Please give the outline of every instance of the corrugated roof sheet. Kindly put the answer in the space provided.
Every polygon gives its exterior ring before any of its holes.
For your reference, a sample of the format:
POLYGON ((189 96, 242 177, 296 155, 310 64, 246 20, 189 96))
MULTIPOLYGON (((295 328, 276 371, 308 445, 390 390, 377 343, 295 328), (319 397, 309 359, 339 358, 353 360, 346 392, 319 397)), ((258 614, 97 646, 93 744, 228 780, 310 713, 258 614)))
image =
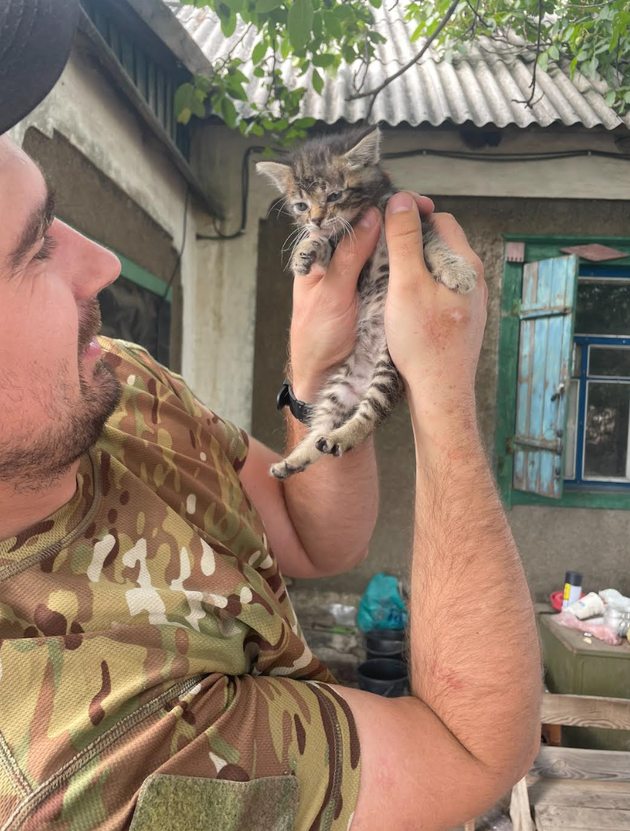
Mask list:
MULTIPOLYGON (((550 64, 549 72, 537 71, 537 90, 532 108, 522 103, 529 97, 533 66, 531 50, 508 54, 491 42, 481 39, 462 57, 456 57, 451 65, 429 50, 420 62, 391 84, 377 98, 369 120, 395 126, 402 123, 412 125, 472 122, 479 127, 490 124, 505 127, 512 124, 524 128, 534 123, 545 128, 555 123, 612 129, 624 125, 630 128, 630 113, 622 119, 603 99, 607 87, 604 81, 591 82, 577 73, 571 80, 567 69, 550 64)), ((311 87, 310 74, 300 77, 288 59, 278 65, 289 88, 305 86, 307 90, 302 103, 302 114, 330 124, 342 120, 351 123, 364 119, 368 109, 368 99, 347 101, 353 90, 353 77, 357 67, 343 63, 335 79, 328 77, 321 97, 311 87)), ((257 36, 255 30, 247 31, 244 24, 228 39, 222 34, 218 17, 209 10, 164 0, 212 64, 236 47, 234 54, 245 62, 243 71, 251 77, 252 64, 249 59, 257 36)), ((386 43, 377 46, 379 62, 371 63, 363 86, 364 90, 378 86, 384 79, 410 60, 420 47, 422 42, 410 42, 414 26, 403 19, 400 4, 388 9, 386 1, 380 9, 373 9, 376 29, 386 37, 386 43)), ((254 78, 248 89, 249 101, 263 104, 267 94, 262 81, 254 78)), ((248 105, 243 105, 244 115, 250 112, 248 105)))

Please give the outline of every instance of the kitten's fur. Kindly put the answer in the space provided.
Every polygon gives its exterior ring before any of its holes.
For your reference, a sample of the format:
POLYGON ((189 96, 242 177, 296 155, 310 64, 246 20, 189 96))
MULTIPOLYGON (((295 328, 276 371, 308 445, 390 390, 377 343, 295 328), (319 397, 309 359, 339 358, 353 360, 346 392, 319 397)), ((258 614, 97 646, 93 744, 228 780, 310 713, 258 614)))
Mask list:
MULTIPOLYGON (((327 267, 335 245, 369 207, 376 206, 383 212, 389 198, 397 191, 380 167, 380 130, 371 128, 311 140, 291 156, 281 161, 264 161, 257 164, 258 171, 268 175, 286 198, 286 206, 296 218, 297 225, 304 227, 304 235, 294 249, 290 265, 296 275, 306 275, 316 261, 327 267)), ((389 265, 385 235, 382 231, 374 253, 362 270, 358 285, 359 302, 356 345, 353 352, 331 375, 315 401, 307 435, 286 459, 272 466, 271 472, 277 479, 285 479, 316 461, 325 453, 339 456, 361 443, 390 412, 403 393, 402 381, 389 356, 384 329, 384 309, 389 273, 389 265)), ((463 257, 452 252, 427 222, 423 222, 424 255, 428 268, 436 279, 455 291, 468 292, 475 286, 476 272, 463 257)))

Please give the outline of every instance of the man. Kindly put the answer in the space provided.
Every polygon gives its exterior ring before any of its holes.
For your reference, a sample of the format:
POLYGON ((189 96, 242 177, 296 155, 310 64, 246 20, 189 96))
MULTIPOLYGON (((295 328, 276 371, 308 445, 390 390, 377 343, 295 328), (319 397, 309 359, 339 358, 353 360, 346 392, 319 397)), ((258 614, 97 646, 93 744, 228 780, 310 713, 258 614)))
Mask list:
MULTIPOLYGON (((379 502, 373 446, 369 442, 342 459, 328 459, 283 485, 266 474, 274 454, 205 408, 183 383, 136 346, 97 338, 97 293, 119 275, 117 259, 55 218, 53 200, 40 170, 4 136, 0 141, 0 763, 0 826, 4 829, 148 829, 285 830, 447 829, 481 812, 528 770, 538 741, 540 671, 532 608, 518 555, 493 484, 476 427, 474 381, 486 316, 483 268, 453 217, 436 213, 433 220, 451 247, 469 259, 479 274, 479 287, 467 297, 436 284, 424 265, 419 214, 433 211, 430 200, 403 192, 391 199, 384 224, 392 260, 386 326, 390 354, 404 378, 416 445, 416 531, 413 545, 410 648, 412 696, 392 701, 338 685, 304 642, 281 576, 313 577, 345 571, 365 556, 379 502)), ((328 270, 296 281, 291 342, 294 395, 308 402, 327 372, 353 347, 357 277, 380 232, 381 218, 373 211, 357 226, 355 247, 341 243, 328 270)), ((24 29, 22 0, 9 0, 0 23, 15 49, 0 62, 0 135, 42 98, 63 67, 76 18, 76 0, 26 4, 39 10, 24 29)), ((305 427, 289 417, 289 444, 298 441, 305 427)))

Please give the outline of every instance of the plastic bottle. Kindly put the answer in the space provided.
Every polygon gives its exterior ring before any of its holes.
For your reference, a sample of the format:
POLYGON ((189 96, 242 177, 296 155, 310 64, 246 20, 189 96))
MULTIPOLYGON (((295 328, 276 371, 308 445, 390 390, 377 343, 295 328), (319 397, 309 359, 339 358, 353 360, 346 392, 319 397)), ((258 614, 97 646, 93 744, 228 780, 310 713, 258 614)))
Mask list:
POLYGON ((571 605, 580 599, 582 591, 582 574, 574 571, 566 571, 562 608, 564 610, 566 609, 571 605))

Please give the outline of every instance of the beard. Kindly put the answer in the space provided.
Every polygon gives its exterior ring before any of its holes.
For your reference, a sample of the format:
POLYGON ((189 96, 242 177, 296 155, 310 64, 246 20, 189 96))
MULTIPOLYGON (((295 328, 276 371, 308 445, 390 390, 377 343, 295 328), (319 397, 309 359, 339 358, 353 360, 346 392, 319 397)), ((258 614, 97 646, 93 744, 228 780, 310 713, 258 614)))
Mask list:
POLYGON ((49 425, 37 436, 0 441, 0 482, 13 484, 16 490, 35 492, 47 487, 61 476, 98 441, 105 423, 115 410, 121 398, 121 386, 111 369, 102 358, 96 363, 89 379, 84 378, 83 356, 86 348, 98 333, 101 323, 99 306, 95 298, 83 307, 78 336, 79 396, 77 401, 76 387, 70 384, 70 366, 60 361, 54 379, 33 379, 33 384, 41 385, 36 389, 31 386, 31 392, 40 402, 44 402, 50 415, 49 425))

